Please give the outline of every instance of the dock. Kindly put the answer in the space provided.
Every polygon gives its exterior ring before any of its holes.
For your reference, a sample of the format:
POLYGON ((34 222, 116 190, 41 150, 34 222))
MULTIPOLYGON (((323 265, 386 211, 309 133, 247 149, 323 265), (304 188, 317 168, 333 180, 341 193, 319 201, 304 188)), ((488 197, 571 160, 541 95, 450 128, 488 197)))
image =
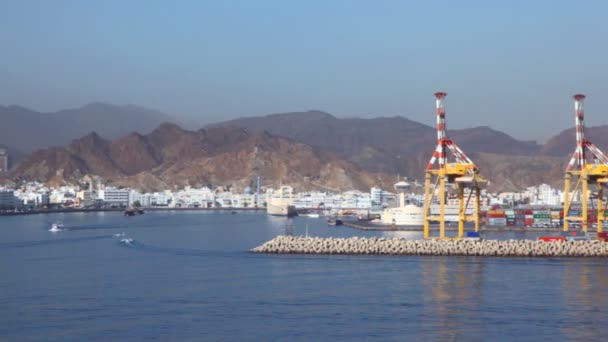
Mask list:
MULTIPOLYGON (((343 221, 343 225, 355 229, 367 231, 404 231, 423 232, 423 226, 384 225, 378 224, 367 221, 343 221)), ((533 228, 513 226, 482 226, 480 229, 481 232, 561 232, 563 228, 557 227, 551 227, 533 228)), ((448 225, 445 228, 446 231, 457 231, 458 229, 457 223, 452 226, 448 225)), ((428 228, 432 231, 439 231, 439 225, 432 225, 428 228)))

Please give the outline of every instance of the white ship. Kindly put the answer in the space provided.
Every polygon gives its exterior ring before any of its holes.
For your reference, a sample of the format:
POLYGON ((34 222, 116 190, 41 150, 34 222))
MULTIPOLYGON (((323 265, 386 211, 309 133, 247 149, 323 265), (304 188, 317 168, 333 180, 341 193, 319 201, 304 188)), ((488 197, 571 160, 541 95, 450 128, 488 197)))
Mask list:
MULTIPOLYGON (((444 211, 445 222, 458 222, 459 218, 459 213, 460 209, 458 204, 445 204, 444 211)), ((430 214, 433 216, 440 216, 440 205, 436 203, 432 203, 430 209, 430 214)), ((469 204, 465 211, 465 216, 473 216, 475 212, 474 208, 469 204)))
POLYGON ((393 186, 399 193, 400 199, 400 203, 399 207, 393 208, 388 208, 384 210, 381 216, 381 220, 382 224, 390 225, 417 226, 422 226, 424 221, 423 207, 407 202, 405 196, 405 192, 410 189, 410 184, 401 180, 393 186))
POLYGON ((296 216, 297 214, 296 209, 293 202, 293 188, 289 186, 282 186, 277 190, 273 190, 269 191, 267 199, 267 214, 271 215, 280 216, 296 216))

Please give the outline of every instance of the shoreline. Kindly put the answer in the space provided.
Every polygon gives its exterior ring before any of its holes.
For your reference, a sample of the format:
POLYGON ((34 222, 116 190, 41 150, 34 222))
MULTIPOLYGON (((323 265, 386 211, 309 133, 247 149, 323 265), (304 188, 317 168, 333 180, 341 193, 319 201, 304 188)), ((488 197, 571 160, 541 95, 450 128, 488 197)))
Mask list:
MULTIPOLYGON (((85 213, 108 212, 123 212, 128 208, 112 208, 90 209, 77 208, 73 209, 55 209, 37 210, 22 212, 14 212, 0 213, 0 217, 5 216, 11 216, 34 215, 42 214, 63 213, 85 213)), ((265 210, 265 208, 137 208, 145 211, 143 212, 150 211, 256 211, 265 210)))

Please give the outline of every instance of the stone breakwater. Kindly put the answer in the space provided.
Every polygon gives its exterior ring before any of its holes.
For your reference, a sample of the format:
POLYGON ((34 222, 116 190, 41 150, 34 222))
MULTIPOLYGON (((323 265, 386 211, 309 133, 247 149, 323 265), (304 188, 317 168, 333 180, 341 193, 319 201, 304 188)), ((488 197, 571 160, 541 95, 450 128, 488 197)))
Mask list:
POLYGON ((331 254, 354 255, 422 255, 439 256, 443 255, 462 256, 491 256, 514 257, 608 257, 608 243, 602 241, 592 240, 563 241, 547 242, 532 240, 444 240, 409 240, 397 238, 330 238, 308 237, 278 236, 273 239, 249 251, 257 253, 292 254, 331 254))

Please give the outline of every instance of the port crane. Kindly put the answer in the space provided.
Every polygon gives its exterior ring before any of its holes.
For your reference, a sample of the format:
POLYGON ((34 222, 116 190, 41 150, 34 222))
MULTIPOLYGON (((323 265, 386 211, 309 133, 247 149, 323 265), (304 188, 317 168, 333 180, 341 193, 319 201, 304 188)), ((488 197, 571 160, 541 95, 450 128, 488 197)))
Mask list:
POLYGON ((445 210, 447 195, 446 185, 455 188, 458 196, 459 209, 458 222, 458 238, 462 238, 464 234, 464 228, 465 222, 474 222, 476 233, 480 229, 480 190, 487 185, 487 180, 479 174, 479 169, 454 142, 447 137, 445 119, 445 99, 448 93, 438 92, 434 94, 436 99, 437 133, 437 146, 425 170, 424 232, 424 239, 430 238, 430 221, 439 221, 439 238, 445 239, 445 210), (431 205, 437 196, 439 203, 439 215, 431 215, 431 205), (473 199, 474 215, 466 216, 466 210, 473 199), (448 162, 447 156, 448 151, 454 156, 454 162, 448 162), (465 189, 469 189, 466 201, 465 202, 465 189))
POLYGON ((566 233, 569 229, 570 221, 578 221, 583 231, 586 233, 588 229, 589 186, 596 186, 598 195, 597 202, 597 232, 603 232, 603 225, 604 215, 606 208, 603 202, 604 189, 608 181, 608 157, 595 145, 590 140, 585 137, 584 116, 584 108, 583 103, 586 96, 582 94, 577 94, 573 96, 574 100, 575 116, 576 138, 576 148, 566 168, 565 174, 564 199, 564 210, 563 229, 566 233), (580 190, 581 206, 580 214, 570 211, 574 197, 580 190), (571 184, 573 180, 577 180, 575 186, 571 190, 571 184))

